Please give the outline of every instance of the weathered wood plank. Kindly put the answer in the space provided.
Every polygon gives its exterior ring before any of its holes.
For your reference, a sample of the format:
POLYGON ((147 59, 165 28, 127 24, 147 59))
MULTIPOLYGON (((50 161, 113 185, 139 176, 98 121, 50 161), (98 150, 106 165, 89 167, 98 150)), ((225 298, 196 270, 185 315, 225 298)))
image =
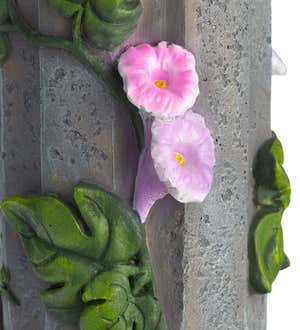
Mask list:
MULTIPOLYGON (((130 201, 132 196, 134 179, 137 166, 137 154, 132 129, 126 111, 116 104, 91 74, 68 55, 58 51, 41 50, 41 62, 42 136, 42 174, 43 190, 58 192, 63 195, 69 196, 73 185, 80 180, 84 179, 98 183, 122 196, 125 200, 130 201), (72 90, 73 85, 78 88, 72 90), (99 132, 95 137, 94 132, 99 132)), ((158 291, 169 321, 172 329, 180 326, 182 306, 181 299, 181 258, 182 252, 181 245, 182 239, 181 235, 183 207, 169 198, 162 202, 155 213, 155 218, 149 226, 148 235, 155 267, 158 291)), ((161 40, 165 40, 182 43, 184 35, 180 29, 174 29, 170 28, 173 21, 184 21, 184 16, 168 1, 144 1, 144 15, 135 34, 122 47, 139 42, 157 42, 161 40)), ((42 20, 41 29, 48 33, 53 32, 61 33, 68 31, 69 27, 62 21, 53 27, 54 14, 49 15, 49 9, 47 4, 42 2, 40 16, 42 20)))
MULTIPOLYGON (((71 199, 73 185, 82 180, 89 180, 100 184, 108 189, 113 190, 114 177, 113 152, 113 128, 115 117, 114 103, 103 90, 100 84, 92 74, 71 55, 61 51, 45 49, 40 49, 41 103, 41 151, 42 191, 47 192, 54 192, 71 199)), ((39 14, 40 29, 45 33, 65 35, 70 34, 70 25, 50 8, 47 1, 40 1, 39 14)), ((78 326, 67 326, 47 314, 43 330, 58 329, 78 329, 78 326)))
MULTIPOLYGON (((10 55, 8 60, 1 72, 1 100, 0 155, 0 200, 5 196, 33 191, 40 192, 40 131, 39 108, 39 61, 38 50, 32 47, 18 34, 11 34, 10 38, 11 42, 10 55)), ((39 294, 42 286, 33 273, 15 233, 5 224, 1 220, 2 232, 1 250, 2 254, 1 262, 5 263, 9 269, 12 277, 11 284, 16 294, 20 298, 22 305, 20 309, 3 298, 4 329, 10 330, 17 329, 40 329, 43 322, 44 310, 39 294)), ((37 1, 29 0, 20 4, 23 11, 32 22, 37 23, 37 1)))
MULTIPOLYGON (((148 244, 150 249, 158 294, 161 305, 164 312, 169 329, 178 330, 181 328, 183 309, 182 296, 183 292, 182 271, 183 239, 184 207, 168 195, 164 200, 157 202, 148 219, 147 228, 148 244)), ((145 11, 144 24, 142 24, 138 34, 140 38, 139 41, 157 42, 163 40, 183 45, 185 41, 185 26, 184 1, 180 0, 168 0, 152 2, 153 1, 144 1, 145 11)))

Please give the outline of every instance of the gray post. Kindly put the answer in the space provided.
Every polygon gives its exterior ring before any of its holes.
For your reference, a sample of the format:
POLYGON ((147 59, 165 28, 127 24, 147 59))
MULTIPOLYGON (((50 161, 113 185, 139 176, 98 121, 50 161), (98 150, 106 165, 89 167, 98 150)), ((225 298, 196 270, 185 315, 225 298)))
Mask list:
MULTIPOLYGON (((127 43, 166 40, 184 45, 196 55, 201 81, 201 95, 194 110, 204 115, 216 141, 217 163, 214 187, 207 200, 202 205, 181 205, 169 197, 157 203, 148 220, 147 231, 159 296, 170 330, 228 330, 265 330, 265 298, 250 291, 248 283, 247 237, 254 210, 252 201, 253 189, 251 167, 254 154, 260 143, 270 136, 270 0, 230 0, 226 1, 188 0, 144 0, 144 15, 136 33, 127 43)), ((134 135, 126 111, 110 98, 93 75, 67 53, 58 50, 34 49, 17 34, 12 37, 12 53, 2 72, 1 79, 1 124, 0 197, 32 191, 54 191, 69 199, 72 186, 80 180, 87 180, 97 183, 118 194, 126 201, 130 202, 137 165, 137 151, 134 145, 134 135)), ((4 300, 4 330, 33 330, 78 329, 71 326, 63 326, 46 313, 39 297, 39 292, 43 286, 32 273, 14 233, 4 225, 2 233, 1 256, 12 272, 12 286, 23 303, 19 309, 4 300)), ((66 34, 70 28, 66 21, 52 11, 45 0, 29 0, 20 6, 28 19, 45 33, 66 34)))
POLYGON ((261 143, 270 136, 270 71, 271 67, 270 26, 270 1, 262 0, 200 1, 186 1, 186 44, 197 56, 199 69, 203 74, 201 85, 202 95, 196 108, 199 112, 204 114, 208 125, 211 129, 215 138, 217 154, 217 164, 214 185, 211 193, 203 205, 186 205, 185 211, 183 264, 184 266, 183 329, 223 330, 230 329, 265 330, 266 326, 265 296, 254 294, 249 288, 247 250, 249 226, 254 213, 253 194, 252 164, 256 150, 261 143))

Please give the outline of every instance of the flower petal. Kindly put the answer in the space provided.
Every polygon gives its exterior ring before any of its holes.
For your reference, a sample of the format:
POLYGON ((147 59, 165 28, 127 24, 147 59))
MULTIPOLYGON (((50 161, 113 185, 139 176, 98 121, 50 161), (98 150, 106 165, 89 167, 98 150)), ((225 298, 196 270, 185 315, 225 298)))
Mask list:
POLYGON ((157 200, 161 199, 167 195, 168 191, 166 187, 160 180, 154 167, 153 162, 151 155, 151 123, 152 122, 148 121, 145 126, 145 147, 140 157, 139 163, 138 174, 136 180, 135 192, 134 197, 134 203, 133 207, 137 212, 141 218, 142 222, 145 222, 150 210, 157 200))
POLYGON ((287 68, 285 64, 276 52, 272 49, 272 75, 286 75, 287 73, 287 68))

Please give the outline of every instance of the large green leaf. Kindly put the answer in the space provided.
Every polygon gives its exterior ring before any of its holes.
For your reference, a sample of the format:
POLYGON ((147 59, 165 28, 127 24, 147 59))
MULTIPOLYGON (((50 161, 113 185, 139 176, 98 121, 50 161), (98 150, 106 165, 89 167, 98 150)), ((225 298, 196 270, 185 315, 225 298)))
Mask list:
POLYGON ((133 32, 137 25, 140 16, 142 12, 141 2, 138 0, 131 1, 127 0, 90 0, 86 6, 85 17, 85 31, 87 36, 97 47, 102 49, 111 50, 123 42, 133 32))
POLYGON ((253 169, 255 181, 256 200, 258 211, 255 217, 250 234, 249 246, 250 268, 250 278, 252 286, 259 292, 264 293, 271 292, 273 284, 280 270, 287 268, 290 264, 288 257, 284 254, 283 237, 281 222, 284 210, 289 206, 291 192, 289 179, 283 167, 284 155, 282 145, 274 133, 272 138, 265 142, 258 152, 253 169))
POLYGON ((149 256, 146 248, 144 227, 140 223, 135 213, 115 196, 93 185, 87 184, 80 184, 74 188, 74 199, 78 209, 73 209, 54 195, 21 197, 19 196, 7 198, 2 202, 1 207, 8 221, 18 233, 34 269, 39 276, 52 286, 42 294, 49 311, 67 322, 75 322, 81 316, 81 330, 89 330, 122 329, 123 324, 128 329, 160 329, 161 312, 154 294, 149 256))

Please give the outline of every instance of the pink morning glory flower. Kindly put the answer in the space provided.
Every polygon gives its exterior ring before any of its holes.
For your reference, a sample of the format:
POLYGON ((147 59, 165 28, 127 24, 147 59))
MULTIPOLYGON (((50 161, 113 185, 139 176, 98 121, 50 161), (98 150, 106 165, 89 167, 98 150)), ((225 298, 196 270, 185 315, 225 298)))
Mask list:
POLYGON ((211 188, 213 179, 213 170, 215 163, 215 156, 214 143, 209 130, 205 125, 203 117, 189 110, 186 114, 171 121, 164 121, 158 120, 153 122, 152 129, 152 140, 151 153, 156 171, 161 181, 165 183, 169 192, 174 198, 183 203, 196 202, 202 202, 207 195, 211 188))
MULTIPOLYGON (((186 114, 173 120, 155 120, 152 125, 152 138, 146 137, 146 145, 140 163, 136 184, 136 188, 134 202, 134 207, 144 222, 151 208, 157 200, 164 197, 167 193, 171 194, 174 198, 183 203, 196 202, 202 202, 210 191, 213 179, 213 171, 215 163, 215 155, 214 142, 208 129, 205 125, 204 119, 198 114, 188 111, 186 114)), ((149 128, 145 128, 147 133, 149 136, 149 128)))
POLYGON ((287 71, 286 65, 285 64, 276 52, 272 49, 272 75, 286 75, 287 71))
POLYGON ((128 49, 120 58, 118 68, 124 83, 124 89, 130 101, 137 107, 158 118, 172 118, 183 114, 194 105, 196 99, 199 94, 198 77, 195 66, 195 59, 193 55, 183 47, 165 42, 161 42, 155 47, 148 44, 142 44, 128 49))

